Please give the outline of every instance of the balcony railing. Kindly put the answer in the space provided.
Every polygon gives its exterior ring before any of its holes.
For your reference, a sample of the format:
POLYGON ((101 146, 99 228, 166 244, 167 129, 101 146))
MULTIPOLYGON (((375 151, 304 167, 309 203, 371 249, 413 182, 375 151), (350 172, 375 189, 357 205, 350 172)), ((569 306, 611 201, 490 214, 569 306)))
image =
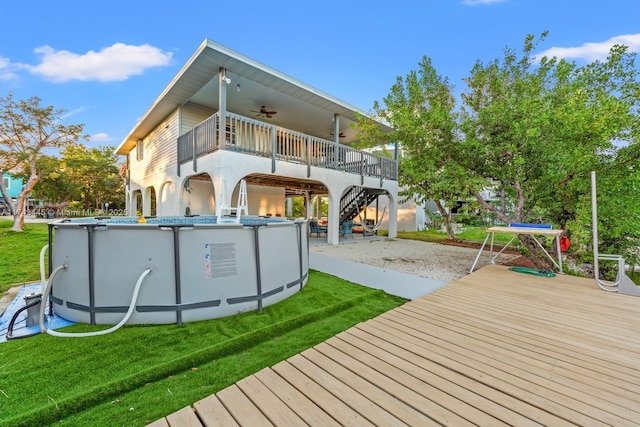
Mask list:
POLYGON ((276 126, 231 113, 227 113, 223 147, 220 146, 219 127, 220 115, 216 113, 188 132, 180 136, 177 142, 179 166, 220 149, 231 150, 256 156, 271 158, 273 173, 276 167, 276 160, 307 165, 310 176, 310 166, 336 170, 368 177, 392 180, 397 180, 397 162, 392 159, 378 157, 366 151, 361 151, 334 142, 276 126))

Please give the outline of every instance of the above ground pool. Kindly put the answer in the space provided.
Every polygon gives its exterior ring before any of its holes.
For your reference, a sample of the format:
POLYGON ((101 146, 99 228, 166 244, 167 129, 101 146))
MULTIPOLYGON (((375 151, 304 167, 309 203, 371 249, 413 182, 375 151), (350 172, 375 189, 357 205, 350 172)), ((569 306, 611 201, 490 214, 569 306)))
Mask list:
POLYGON ((251 310, 257 310, 285 299, 303 288, 308 279, 309 255, 307 221, 265 217, 242 216, 239 224, 229 223, 217 224, 215 216, 149 218, 142 224, 137 217, 107 217, 68 219, 49 223, 50 249, 49 256, 51 291, 49 299, 58 315, 71 321, 94 324, 117 324, 134 307, 127 324, 161 324, 190 322, 227 316, 251 310))

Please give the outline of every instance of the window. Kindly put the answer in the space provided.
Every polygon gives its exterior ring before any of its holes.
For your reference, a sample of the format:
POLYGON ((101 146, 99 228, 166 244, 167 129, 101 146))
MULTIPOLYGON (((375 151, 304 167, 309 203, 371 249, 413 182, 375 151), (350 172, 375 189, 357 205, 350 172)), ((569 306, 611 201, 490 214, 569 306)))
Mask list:
POLYGON ((10 178, 8 177, 3 177, 3 181, 5 189, 10 189, 10 178))
POLYGON ((144 156, 143 143, 142 139, 137 141, 136 150, 136 158, 138 161, 143 160, 144 156))

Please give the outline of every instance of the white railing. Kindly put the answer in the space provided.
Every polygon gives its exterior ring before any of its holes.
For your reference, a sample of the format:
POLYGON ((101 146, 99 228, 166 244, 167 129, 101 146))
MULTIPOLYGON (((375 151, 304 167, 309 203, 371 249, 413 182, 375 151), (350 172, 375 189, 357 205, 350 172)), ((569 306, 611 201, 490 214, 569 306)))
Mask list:
POLYGON ((219 134, 219 114, 216 113, 186 133, 180 136, 177 141, 178 159, 180 165, 220 149, 232 150, 253 155, 272 158, 275 169, 275 160, 337 170, 369 177, 376 177, 382 179, 397 180, 397 167, 396 160, 378 157, 368 152, 362 151, 324 139, 283 128, 232 113, 227 113, 224 140, 221 148, 219 134))

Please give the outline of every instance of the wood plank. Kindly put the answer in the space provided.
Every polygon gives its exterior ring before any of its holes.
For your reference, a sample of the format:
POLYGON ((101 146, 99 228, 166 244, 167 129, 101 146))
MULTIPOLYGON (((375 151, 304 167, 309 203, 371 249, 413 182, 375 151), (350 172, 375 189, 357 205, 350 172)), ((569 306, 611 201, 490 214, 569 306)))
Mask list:
POLYGON ((632 415, 623 408, 613 406, 609 403, 600 401, 597 397, 588 395, 557 383, 551 383, 536 372, 528 372, 520 365, 511 364, 509 359, 496 353, 490 357, 480 353, 478 349, 456 342, 455 335, 447 331, 439 331, 440 335, 435 336, 417 329, 393 321, 382 315, 375 319, 382 326, 388 330, 397 333, 401 332, 418 340, 423 340, 433 347, 438 346, 441 352, 445 352, 452 357, 457 357, 461 360, 472 360, 476 363, 481 363, 485 369, 491 369, 497 375, 523 385, 526 383, 542 396, 552 396, 555 401, 561 402, 567 406, 576 408, 581 412, 611 425, 619 425, 632 415))
POLYGON ((272 369, 293 386, 320 407, 342 425, 351 426, 373 426, 373 424, 336 397, 329 391, 318 385, 315 381, 293 366, 291 361, 301 357, 299 354, 291 358, 286 362, 282 362, 274 366, 272 369))
POLYGON ((255 376, 258 379, 266 386, 267 386, 290 408, 309 425, 333 427, 341 425, 312 401, 277 374, 269 367, 258 372, 255 376))
POLYGON ((243 393, 235 384, 217 393, 217 397, 237 422, 239 425, 254 426, 271 426, 273 425, 269 420, 243 393))
POLYGON ((452 395, 460 398, 491 415, 512 425, 527 425, 531 421, 537 424, 559 426, 575 425, 543 410, 532 406, 528 403, 501 392, 495 388, 486 385, 441 364, 433 362, 415 353, 406 350, 356 328, 352 328, 336 337, 395 366, 401 367, 403 371, 425 381, 433 381, 434 377, 442 378, 450 382, 449 391, 452 395))
MULTIPOLYGON (((427 295, 358 325, 292 358, 257 373, 218 393, 172 415, 177 420, 197 418, 206 426, 213 426, 214 419, 224 425, 428 425, 433 424, 528 425, 640 425, 640 335, 636 326, 640 315, 640 298, 602 292, 592 280, 560 275, 551 279, 512 272, 502 266, 489 265, 427 295)), ((154 427, 171 426, 168 416, 153 423, 154 427)))
MULTIPOLYGON (((379 372, 341 352, 337 349, 327 344, 321 344, 315 348, 325 357, 324 361, 319 355, 310 352, 309 356, 326 368, 335 370, 336 366, 332 366, 325 360, 328 358, 344 367, 344 369, 349 370, 361 378, 366 378, 371 382, 369 387, 377 387, 387 395, 386 401, 379 402, 395 413, 400 417, 408 406, 418 412, 419 418, 412 420, 406 420, 411 425, 419 425, 432 424, 431 420, 440 425, 472 425, 473 423, 431 399, 422 394, 416 392, 394 378, 390 378, 383 373, 379 372), (395 410, 396 405, 400 411, 395 410)), ((307 351, 303 355, 307 355, 307 351)))
POLYGON ((487 313, 483 315, 482 309, 467 305, 459 306, 454 302, 435 303, 431 300, 423 302, 426 311, 437 311, 441 313, 445 312, 454 317, 452 322, 467 318, 467 323, 474 323, 478 325, 483 325, 487 329, 517 336, 519 340, 542 349, 546 349, 560 356, 564 355, 569 360, 578 360, 592 368, 597 365, 600 369, 609 370, 609 374, 620 379, 635 377, 638 372, 636 367, 622 364, 621 360, 605 356, 601 352, 588 350, 583 348, 577 353, 575 347, 564 342, 562 333, 554 337, 542 336, 534 329, 524 329, 519 327, 513 318, 509 321, 500 320, 487 313), (470 311, 476 314, 472 317, 467 316, 470 311))
POLYGON ((205 427, 225 427, 223 426, 234 427, 239 425, 220 401, 215 394, 207 397, 199 401, 194 404, 194 410, 205 427))
POLYGON ((166 422, 166 418, 161 418, 149 424, 147 424, 147 427, 170 427, 167 421, 166 422))
POLYGON ((238 382, 237 385, 253 403, 274 425, 295 427, 307 424, 294 412, 289 408, 268 388, 254 376, 250 376, 238 382))
POLYGON ((539 369, 551 365, 554 372, 559 372, 575 381, 584 381, 597 384, 598 388, 621 397, 635 399, 640 392, 640 384, 632 382, 634 377, 621 373, 612 367, 611 363, 594 364, 602 359, 593 359, 586 361, 557 351, 557 346, 546 346, 539 342, 532 343, 521 336, 506 329, 491 328, 487 323, 479 321, 475 318, 463 317, 431 305, 422 307, 404 307, 406 316, 417 319, 426 318, 432 324, 455 331, 476 338, 482 341, 478 344, 484 348, 492 348, 491 344, 498 346, 496 351, 501 351, 517 360, 539 369))
POLYGON ((409 406, 400 402, 394 402, 393 397, 356 375, 345 375, 335 363, 331 366, 331 362, 315 350, 311 349, 302 353, 303 357, 293 359, 292 364, 308 375, 313 375, 321 386, 329 390, 338 398, 376 425, 438 425, 430 419, 424 416, 409 406), (346 378, 348 383, 341 382, 346 378), (324 371, 330 375, 323 375, 324 371))
POLYGON ((436 345, 432 345, 403 333, 386 327, 376 320, 357 325, 357 328, 409 351, 421 355, 427 359, 456 371, 488 386, 495 388, 503 393, 513 396, 524 402, 529 402, 533 405, 544 408, 548 411, 555 414, 559 417, 580 425, 598 425, 605 426, 607 423, 597 423, 595 420, 570 406, 566 406, 565 402, 558 402, 544 390, 533 386, 528 382, 509 373, 498 370, 477 361, 440 348, 436 345))
POLYGON ((166 418, 167 422, 170 427, 203 427, 200 421, 190 406, 187 406, 176 412, 167 416, 166 418))

